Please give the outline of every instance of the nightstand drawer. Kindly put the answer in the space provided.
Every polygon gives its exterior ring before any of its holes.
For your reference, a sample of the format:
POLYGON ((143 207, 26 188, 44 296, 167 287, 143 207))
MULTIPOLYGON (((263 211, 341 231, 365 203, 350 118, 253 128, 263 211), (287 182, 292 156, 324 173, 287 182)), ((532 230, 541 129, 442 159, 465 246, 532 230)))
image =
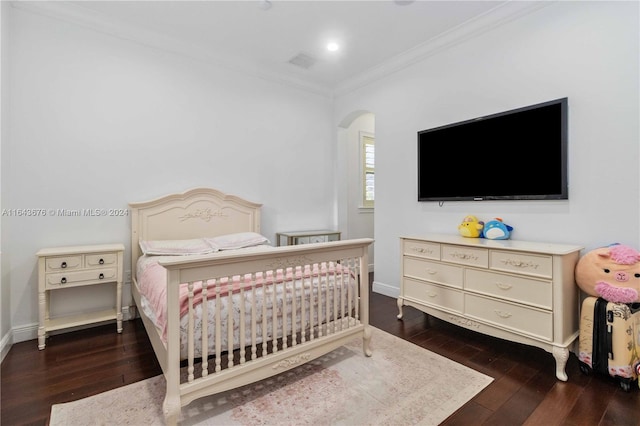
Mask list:
POLYGON ((117 260, 117 255, 114 253, 102 253, 104 254, 87 255, 85 259, 85 267, 97 267, 105 265, 112 265, 116 264, 117 260))
POLYGON ((46 288, 58 288, 62 286, 75 283, 91 281, 104 282, 115 281, 117 276, 117 268, 102 268, 100 269, 78 271, 73 271, 66 273, 54 273, 46 274, 46 288))
POLYGON ((60 271, 67 270, 78 269, 82 267, 82 256, 72 256, 56 257, 46 258, 46 271, 60 271))

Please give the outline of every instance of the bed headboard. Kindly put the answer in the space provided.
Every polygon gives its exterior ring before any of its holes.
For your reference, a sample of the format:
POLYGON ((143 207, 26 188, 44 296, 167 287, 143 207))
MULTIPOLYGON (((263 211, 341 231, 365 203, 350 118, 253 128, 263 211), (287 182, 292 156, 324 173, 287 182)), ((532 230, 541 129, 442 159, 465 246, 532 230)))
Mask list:
POLYGON ((211 237, 233 233, 251 231, 260 233, 260 210, 262 205, 248 201, 236 196, 225 194, 215 189, 209 188, 195 188, 182 193, 170 194, 150 201, 130 203, 131 219, 131 232, 132 273, 134 277, 138 258, 142 254, 139 245, 139 240, 172 240, 211 237))

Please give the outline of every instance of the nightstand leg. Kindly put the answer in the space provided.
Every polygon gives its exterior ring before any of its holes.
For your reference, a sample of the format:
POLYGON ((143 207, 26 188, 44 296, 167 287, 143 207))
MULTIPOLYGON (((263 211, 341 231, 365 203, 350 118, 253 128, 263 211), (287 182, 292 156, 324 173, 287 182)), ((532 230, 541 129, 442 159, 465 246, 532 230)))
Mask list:
POLYGON ((39 317, 38 340, 38 349, 41 350, 45 349, 46 332, 44 324, 45 324, 45 316, 47 316, 46 301, 46 296, 45 292, 39 292, 38 298, 39 310, 39 317))
POLYGON ((117 285, 117 289, 116 294, 117 292, 116 308, 117 330, 118 333, 121 333, 123 328, 122 327, 122 321, 123 317, 122 312, 122 282, 118 280, 117 285))

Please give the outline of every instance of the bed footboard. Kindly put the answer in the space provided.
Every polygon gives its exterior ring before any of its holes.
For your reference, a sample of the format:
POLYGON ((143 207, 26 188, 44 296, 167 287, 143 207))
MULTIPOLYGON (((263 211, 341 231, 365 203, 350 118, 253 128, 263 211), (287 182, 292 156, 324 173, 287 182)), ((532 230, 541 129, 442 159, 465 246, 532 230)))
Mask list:
POLYGON ((368 249, 372 239, 358 239, 299 246, 276 247, 271 250, 237 254, 182 258, 160 262, 167 270, 168 292, 166 346, 163 369, 168 384, 163 408, 167 424, 176 424, 182 407, 198 398, 252 383, 283 372, 316 358, 339 347, 356 337, 363 337, 363 351, 370 357, 368 249), (186 297, 180 297, 180 287, 186 286, 186 297))

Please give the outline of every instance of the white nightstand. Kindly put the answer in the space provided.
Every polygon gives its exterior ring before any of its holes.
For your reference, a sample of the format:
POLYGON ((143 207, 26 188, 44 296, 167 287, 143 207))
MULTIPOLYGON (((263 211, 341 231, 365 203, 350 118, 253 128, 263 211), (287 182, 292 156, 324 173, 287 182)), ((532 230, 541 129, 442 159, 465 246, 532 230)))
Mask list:
POLYGON ((49 331, 73 327, 115 319, 117 323, 117 333, 122 332, 122 298, 123 260, 124 244, 119 244, 94 245, 50 248, 43 249, 35 253, 38 257, 38 295, 39 313, 38 348, 42 351, 45 347, 45 340, 49 331), (95 285, 105 283, 116 283, 115 308, 94 312, 50 318, 49 313, 50 291, 66 288, 95 285))
POLYGON ((341 232, 330 230, 314 230, 310 231, 304 231, 282 232, 276 233, 277 246, 297 245, 304 244, 324 242, 337 241, 341 240, 341 232))

